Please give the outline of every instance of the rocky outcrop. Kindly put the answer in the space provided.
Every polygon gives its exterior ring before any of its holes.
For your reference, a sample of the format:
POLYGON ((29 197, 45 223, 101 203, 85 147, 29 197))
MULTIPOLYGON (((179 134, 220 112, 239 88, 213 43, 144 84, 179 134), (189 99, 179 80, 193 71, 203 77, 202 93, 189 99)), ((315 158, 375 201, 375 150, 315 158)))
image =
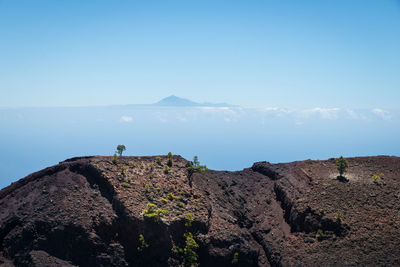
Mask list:
POLYGON ((282 164, 256 163, 250 168, 235 172, 208 170, 204 173, 187 174, 191 163, 179 156, 173 156, 171 160, 164 157, 119 157, 116 163, 111 157, 90 157, 74 158, 28 176, 0 191, 0 266, 176 266, 197 263, 201 266, 302 266, 400 265, 400 157, 370 157, 349 159, 348 182, 344 183, 336 178, 335 159, 324 161, 305 161, 282 164), (188 243, 193 235, 192 248, 188 243), (375 173, 380 179, 371 179, 375 173))

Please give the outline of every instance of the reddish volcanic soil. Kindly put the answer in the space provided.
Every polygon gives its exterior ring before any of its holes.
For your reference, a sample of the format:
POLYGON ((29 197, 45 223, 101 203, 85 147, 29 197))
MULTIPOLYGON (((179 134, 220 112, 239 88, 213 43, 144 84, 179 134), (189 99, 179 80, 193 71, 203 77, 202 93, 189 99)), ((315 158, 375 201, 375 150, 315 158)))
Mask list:
POLYGON ((235 172, 208 170, 204 173, 188 174, 188 168, 191 163, 179 156, 174 156, 172 165, 167 174, 164 169, 168 159, 162 155, 160 164, 155 157, 122 157, 114 164, 111 157, 92 157, 74 158, 30 175, 0 191, 0 266, 171 266, 188 265, 187 237, 190 231, 199 248, 193 247, 199 266, 400 266, 400 158, 383 156, 375 157, 349 158, 349 167, 344 179, 339 179, 334 159, 323 161, 305 161, 280 164, 256 163, 250 168, 235 172), (154 203, 154 207, 148 208, 147 203, 154 203))

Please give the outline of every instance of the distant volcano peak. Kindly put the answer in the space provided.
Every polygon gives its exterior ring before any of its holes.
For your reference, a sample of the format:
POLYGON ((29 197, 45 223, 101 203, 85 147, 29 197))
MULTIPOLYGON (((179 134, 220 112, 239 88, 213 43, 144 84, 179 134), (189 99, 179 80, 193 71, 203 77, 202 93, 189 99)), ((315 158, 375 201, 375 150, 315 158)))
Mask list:
POLYGON ((197 106, 201 105, 201 104, 194 102, 188 99, 178 97, 174 95, 172 95, 165 98, 156 103, 155 104, 155 105, 164 106, 197 106))

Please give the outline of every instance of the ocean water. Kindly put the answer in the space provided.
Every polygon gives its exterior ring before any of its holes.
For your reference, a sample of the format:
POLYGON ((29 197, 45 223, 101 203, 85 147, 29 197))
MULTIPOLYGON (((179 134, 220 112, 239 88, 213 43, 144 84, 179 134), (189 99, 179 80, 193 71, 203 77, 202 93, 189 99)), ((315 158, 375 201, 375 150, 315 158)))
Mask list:
POLYGON ((124 144, 127 148, 124 155, 163 155, 170 151, 174 154, 178 154, 190 160, 197 154, 201 163, 212 169, 221 170, 239 170, 249 167, 256 161, 283 162, 310 159, 326 159, 339 156, 400 155, 400 112, 396 110, 368 109, 360 110, 321 108, 300 109, 270 108, 215 107, 164 107, 148 105, 133 105, 129 106, 97 107, 41 108, 4 108, 0 110, 0 189, 31 173, 52 165, 71 157, 91 155, 113 155, 117 144, 124 144))

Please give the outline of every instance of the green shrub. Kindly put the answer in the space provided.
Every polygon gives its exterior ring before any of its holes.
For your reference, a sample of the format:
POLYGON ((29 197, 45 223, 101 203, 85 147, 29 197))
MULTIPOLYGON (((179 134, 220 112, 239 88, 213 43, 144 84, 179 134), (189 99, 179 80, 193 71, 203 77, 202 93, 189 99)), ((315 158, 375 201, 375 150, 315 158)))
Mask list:
POLYGON ((183 202, 179 202, 178 206, 183 209, 185 208, 185 206, 183 202))
POLYGON ((148 191, 150 188, 149 184, 145 184, 145 186, 144 186, 146 191, 148 191))
POLYGON ((196 172, 200 173, 204 173, 207 169, 206 165, 200 165, 200 163, 197 156, 194 156, 193 164, 191 164, 188 168, 189 175, 191 175, 196 172))
POLYGON ((307 167, 307 171, 310 172, 312 171, 312 169, 311 165, 308 165, 307 167))
POLYGON ((239 253, 237 252, 235 252, 233 256, 232 263, 231 261, 232 265, 234 265, 238 263, 239 256, 239 253))
POLYGON ((162 198, 160 200, 163 204, 167 204, 168 203, 168 199, 162 198))
POLYGON ((112 162, 113 164, 117 164, 118 162, 118 158, 115 152, 112 158, 112 162))
POLYGON ((173 157, 171 152, 169 152, 167 157, 168 157, 167 165, 170 167, 172 167, 173 163, 173 157))
POLYGON ((157 220, 161 217, 168 214, 168 211, 164 209, 157 209, 157 207, 156 205, 152 203, 148 203, 147 206, 147 210, 146 208, 143 212, 143 215, 145 218, 157 220))
POLYGON ((150 165, 150 170, 153 171, 155 166, 153 165, 155 164, 151 163, 150 163, 149 167, 150 165))
POLYGON ((196 251, 197 250, 199 246, 194 239, 192 233, 188 232, 189 233, 185 233, 184 237, 186 238, 185 246, 183 252, 184 259, 183 260, 183 265, 186 267, 197 267, 199 266, 198 261, 198 255, 196 251))
POLYGON ((136 166, 134 162, 129 162, 129 166, 134 168, 136 166))
POLYGON ((338 169, 340 177, 343 177, 344 171, 345 173, 347 169, 349 165, 348 164, 348 163, 347 159, 343 158, 343 156, 340 157, 340 158, 336 160, 337 169, 338 169))
POLYGON ((145 249, 149 247, 149 245, 145 240, 143 234, 140 234, 139 237, 139 246, 137 248, 138 252, 142 252, 145 249))
POLYGON ((161 157, 157 156, 156 159, 156 163, 160 165, 162 165, 162 161, 161 157))
POLYGON ((117 154, 118 152, 119 156, 122 156, 123 151, 127 150, 126 149, 125 145, 118 145, 117 148, 117 154))
POLYGON ((191 213, 187 213, 185 216, 185 227, 189 227, 188 228, 192 226, 193 220, 194 222, 193 215, 191 213))
POLYGON ((178 247, 175 245, 174 244, 171 250, 172 253, 178 254, 180 254, 178 253, 183 254, 183 249, 178 247))
POLYGON ((126 188, 129 188, 130 187, 129 183, 125 182, 122 182, 121 185, 122 186, 126 188))
POLYGON ((121 175, 124 176, 125 176, 126 173, 125 172, 127 168, 126 166, 122 166, 121 169, 121 175))
POLYGON ((372 174, 373 181, 375 184, 378 183, 378 178, 379 180, 380 176, 376 174, 374 174, 373 176, 372 174))
POLYGON ((170 170, 170 168, 166 165, 164 165, 164 170, 162 171, 166 174, 168 174, 170 170))
POLYGON ((324 233, 322 229, 318 229, 316 235, 317 237, 321 237, 325 234, 324 233))
POLYGON ((174 200, 179 200, 180 198, 176 196, 172 193, 170 193, 172 192, 168 193, 167 197, 169 198, 167 199, 174 200))

